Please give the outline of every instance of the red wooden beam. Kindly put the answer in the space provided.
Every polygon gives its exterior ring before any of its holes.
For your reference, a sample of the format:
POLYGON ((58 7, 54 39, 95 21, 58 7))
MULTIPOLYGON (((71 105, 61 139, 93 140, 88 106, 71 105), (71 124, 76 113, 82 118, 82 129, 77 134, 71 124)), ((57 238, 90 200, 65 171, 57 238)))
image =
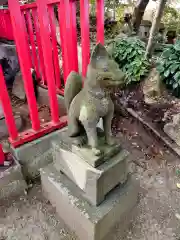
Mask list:
POLYGON ((47 0, 47 4, 56 4, 60 2, 60 0, 47 0))
POLYGON ((31 17, 30 10, 27 10, 26 12, 26 16, 28 31, 31 45, 32 57, 34 66, 38 80, 40 77, 39 66, 37 56, 36 47, 34 38, 34 34, 33 29, 31 17))
POLYGON ((29 109, 32 125, 32 127, 34 131, 38 131, 40 128, 40 122, 38 114, 38 110, 34 91, 33 82, 31 74, 31 64, 30 57, 29 46, 28 42, 26 38, 26 33, 23 16, 22 16, 20 8, 19 1, 17 0, 10 0, 8 1, 11 18, 16 46, 18 54, 21 69, 23 77, 26 94, 28 103, 29 109))
POLYGON ((60 117, 60 122, 55 124, 52 120, 52 122, 45 123, 41 125, 41 129, 39 131, 35 132, 31 129, 22 133, 19 134, 19 138, 16 140, 12 140, 10 137, 9 141, 14 148, 16 148, 24 144, 32 141, 50 133, 51 132, 56 131, 54 130, 60 129, 66 126, 67 124, 67 117, 65 116, 61 118, 60 117))
POLYGON ((37 9, 33 8, 32 10, 32 14, 33 18, 35 31, 37 44, 38 48, 39 58, 40 62, 41 76, 41 81, 43 81, 43 83, 46 83, 45 70, 43 55, 41 41, 39 26, 38 20, 37 9))
POLYGON ((5 81, 1 65, 0 67, 0 103, 2 106, 4 113, 6 124, 9 134, 10 137, 13 141, 17 139, 18 138, 18 134, 15 122, 11 105, 9 96, 7 90, 5 81))
POLYGON ((99 44, 99 42, 103 44, 104 46, 104 0, 97 0, 96 10, 97 28, 97 41, 99 44))
POLYGON ((65 0, 61 0, 59 4, 58 5, 58 16, 60 29, 60 33, 61 47, 62 53, 63 69, 64 83, 64 85, 68 74, 67 72, 68 66, 67 53, 67 49, 66 34, 66 25, 65 17, 66 19, 65 8, 65 0))
POLYGON ((37 6, 36 2, 28 4, 20 5, 21 10, 31 9, 36 8, 37 8, 37 6))
POLYGON ((60 70, 59 62, 58 51, 57 45, 56 32, 56 28, 54 16, 54 7, 55 6, 52 5, 48 6, 49 17, 50 21, 51 31, 52 44, 53 48, 53 58, 55 74, 56 84, 56 85, 59 89, 61 87, 60 70))
POLYGON ((5 156, 5 155, 3 151, 2 144, 0 144, 0 166, 4 166, 5 156))
POLYGON ((73 70, 77 72, 78 72, 78 60, 77 43, 77 36, 76 19, 76 1, 72 0, 70 0, 69 4, 70 10, 70 33, 71 37, 70 41, 72 45, 71 47, 72 51, 70 60, 71 59, 75 60, 74 61, 68 60, 72 63, 71 70, 70 68, 71 72, 73 70))
POLYGON ((72 45, 72 40, 73 42, 72 35, 71 21, 70 12, 70 4, 69 0, 62 0, 60 1, 64 2, 64 14, 65 12, 64 21, 64 26, 65 44, 65 55, 66 67, 67 67, 66 71, 65 82, 67 78, 72 69, 74 59, 72 45), (72 60, 73 58, 73 62, 72 60))
POLYGON ((89 65, 90 55, 90 46, 89 29, 89 0, 80 0, 80 13, 81 31, 81 36, 82 54, 82 74, 85 78, 87 70, 88 63, 89 65))
POLYGON ((46 78, 48 86, 48 91, 50 103, 50 105, 52 120, 55 124, 59 123, 59 115, 58 102, 56 93, 56 89, 54 73, 53 59, 52 50, 51 40, 50 39, 49 34, 47 34, 47 29, 49 29, 49 22, 47 8, 47 1, 45 0, 37 0, 37 8, 39 20, 40 28, 41 41, 42 45, 44 59, 45 69, 46 78))

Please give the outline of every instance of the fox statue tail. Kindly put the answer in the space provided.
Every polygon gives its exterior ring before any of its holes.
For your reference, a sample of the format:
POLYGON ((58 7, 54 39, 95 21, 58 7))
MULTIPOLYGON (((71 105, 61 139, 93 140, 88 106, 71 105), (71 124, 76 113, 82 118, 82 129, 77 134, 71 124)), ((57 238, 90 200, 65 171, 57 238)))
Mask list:
POLYGON ((82 77, 77 73, 73 71, 72 71, 67 78, 66 84, 65 86, 64 95, 66 111, 68 112, 70 105, 75 96, 80 92, 83 86, 82 81, 82 77))

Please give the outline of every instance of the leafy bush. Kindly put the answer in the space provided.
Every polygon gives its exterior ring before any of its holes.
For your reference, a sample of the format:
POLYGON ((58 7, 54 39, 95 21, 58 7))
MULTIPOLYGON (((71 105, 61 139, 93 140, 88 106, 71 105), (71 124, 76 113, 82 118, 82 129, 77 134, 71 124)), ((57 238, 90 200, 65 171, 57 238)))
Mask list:
POLYGON ((161 76, 163 81, 170 90, 172 90, 173 94, 178 97, 180 96, 180 40, 179 40, 173 45, 171 45, 164 50, 160 58, 158 59, 157 64, 157 69, 161 76))
POLYGON ((128 84, 135 82, 138 82, 144 77, 148 74, 149 70, 150 64, 146 58, 145 57, 145 43, 136 37, 125 37, 114 41, 112 52, 112 56, 119 65, 120 68, 126 73, 127 83, 128 84))

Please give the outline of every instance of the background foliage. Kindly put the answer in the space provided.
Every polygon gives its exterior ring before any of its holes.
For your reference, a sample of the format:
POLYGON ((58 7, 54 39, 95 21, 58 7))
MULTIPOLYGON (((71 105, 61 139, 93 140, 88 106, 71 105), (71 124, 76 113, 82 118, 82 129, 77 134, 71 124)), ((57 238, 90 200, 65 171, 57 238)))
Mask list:
POLYGON ((167 30, 170 30, 177 31, 177 33, 180 33, 180 15, 179 11, 172 7, 168 5, 165 8, 165 10, 163 16, 162 22, 163 22, 167 30))
POLYGON ((140 40, 139 38, 135 37, 127 37, 119 39, 113 43, 112 54, 113 57, 120 67, 126 74, 127 84, 133 83, 134 82, 138 82, 144 77, 148 74, 149 70, 150 64, 146 58, 145 57, 145 43, 140 40))
POLYGON ((173 45, 168 46, 163 52, 161 56, 158 60, 157 65, 157 69, 159 72, 162 79, 166 85, 168 89, 172 90, 172 92, 175 96, 180 97, 180 40, 177 40, 175 44, 173 45))

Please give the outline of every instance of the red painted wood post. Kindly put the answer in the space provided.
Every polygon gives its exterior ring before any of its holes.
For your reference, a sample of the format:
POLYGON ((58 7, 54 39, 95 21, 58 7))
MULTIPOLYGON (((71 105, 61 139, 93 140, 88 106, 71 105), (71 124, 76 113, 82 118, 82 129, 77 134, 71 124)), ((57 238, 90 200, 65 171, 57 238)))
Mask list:
POLYGON ((10 138, 13 140, 16 140, 18 138, 18 134, 15 122, 11 105, 9 97, 7 90, 3 73, 2 68, 0 65, 0 98, 0 103, 2 106, 4 113, 6 123, 10 138))
POLYGON ((3 151, 2 144, 0 144, 0 165, 4 165, 5 157, 5 155, 3 151))
POLYGON ((27 21, 27 24, 29 36, 31 45, 32 56, 35 70, 36 72, 37 77, 39 78, 40 76, 38 62, 37 56, 35 43, 34 38, 34 34, 32 25, 32 21, 31 17, 30 10, 27 10, 26 13, 27 19, 26 17, 27 21))
POLYGON ((97 0, 96 10, 97 28, 97 43, 99 42, 103 44, 104 46, 104 0, 97 0))
POLYGON ((71 61, 72 62, 71 71, 73 70, 77 72, 78 72, 78 59, 77 42, 77 36, 76 19, 76 1, 74 0, 70 0, 69 7, 70 5, 70 28, 71 26, 70 30, 71 38, 72 50, 71 57, 69 61, 71 61), (73 61, 70 60, 72 59, 73 61))
POLYGON ((66 50, 65 55, 66 53, 67 69, 67 78, 69 74, 72 70, 73 66, 73 60, 74 62, 73 55, 73 46, 72 41, 73 41, 72 37, 72 33, 71 18, 70 4, 70 0, 64 0, 64 4, 65 20, 65 32, 66 46, 66 50))
POLYGON ((69 0, 61 0, 59 6, 58 13, 59 11, 60 29, 61 41, 62 53, 63 61, 64 79, 64 84, 66 81, 67 77, 70 72, 72 68, 72 43, 71 45, 72 39, 70 23, 70 11, 69 0))
POLYGON ((23 23, 22 24, 24 25, 25 31, 25 40, 28 44, 28 50, 29 52, 28 53, 30 57, 30 60, 31 68, 33 68, 33 60, 32 56, 30 52, 30 40, 27 27, 27 16, 26 11, 28 10, 23 10, 22 13, 22 19, 23 23))
POLYGON ((45 73, 47 78, 48 90, 50 105, 52 120, 55 124, 60 122, 59 121, 59 115, 58 102, 56 93, 56 89, 54 73, 53 58, 52 51, 52 47, 48 32, 49 26, 49 22, 47 8, 47 1, 43 0, 37 0, 37 10, 39 19, 40 29, 41 41, 43 50, 44 62, 46 67, 45 69, 45 73))
POLYGON ((57 45, 56 32, 55 21, 54 16, 55 18, 54 13, 54 7, 55 6, 52 5, 48 6, 49 18, 50 19, 51 33, 52 40, 53 52, 54 67, 55 73, 56 85, 59 89, 61 87, 60 70, 59 61, 57 45))
POLYGON ((8 3, 10 11, 11 18, 16 46, 19 58, 20 65, 24 81, 24 84, 28 103, 29 109, 32 125, 33 130, 38 131, 40 128, 40 120, 39 120, 37 104, 34 91, 33 82, 31 74, 31 66, 28 41, 27 43, 26 39, 26 35, 24 21, 23 16, 22 18, 19 2, 18 0, 9 0, 8 3))
POLYGON ((90 55, 90 46, 89 29, 89 0, 80 0, 80 12, 81 30, 81 36, 82 54, 82 74, 85 78, 87 70, 88 63, 89 65, 90 55))
POLYGON ((36 38, 38 49, 40 64, 41 71, 42 77, 41 75, 42 79, 42 80, 44 84, 46 83, 45 70, 43 55, 42 49, 41 40, 39 29, 38 19, 37 12, 37 8, 33 8, 32 11, 32 15, 33 17, 35 30, 36 34, 36 38))
POLYGON ((58 5, 58 15, 60 31, 61 48, 62 52, 63 69, 64 81, 64 85, 66 80, 67 74, 67 62, 66 55, 67 57, 65 44, 66 43, 65 38, 66 38, 65 34, 66 28, 64 22, 65 15, 64 6, 64 0, 61 0, 59 4, 58 5))

